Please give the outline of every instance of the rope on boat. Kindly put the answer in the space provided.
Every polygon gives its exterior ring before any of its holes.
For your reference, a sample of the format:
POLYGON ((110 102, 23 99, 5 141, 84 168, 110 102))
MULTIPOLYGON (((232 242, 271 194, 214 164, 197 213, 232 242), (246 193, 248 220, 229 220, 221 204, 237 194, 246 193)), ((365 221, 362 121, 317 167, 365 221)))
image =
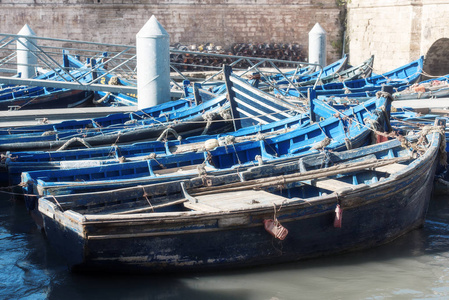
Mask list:
POLYGON ((179 141, 183 140, 182 139, 182 136, 177 133, 176 130, 171 127, 168 127, 163 131, 157 139, 157 141, 161 142, 163 140, 168 140, 168 135, 169 133, 173 134, 175 138, 179 141))
MULTIPOLYGON (((103 97, 98 100, 93 99, 93 102, 95 105, 103 103, 111 94, 111 92, 107 92, 103 97)), ((108 85, 119 85, 118 77, 116 76, 114 76, 109 80, 108 85)))
POLYGON ((121 137, 122 131, 119 131, 117 135, 117 137, 115 141, 112 145, 112 146, 116 146, 119 141, 120 137, 121 137))
MULTIPOLYGON (((276 114, 279 114, 279 112, 268 113, 266 114, 261 114, 250 117, 233 118, 229 115, 225 113, 222 116, 222 111, 220 111, 220 115, 227 121, 238 120, 242 120, 251 119, 255 117, 261 117, 268 116, 276 114)), ((97 121, 91 120, 96 123, 96 127, 83 128, 82 131, 88 133, 88 132, 97 131, 102 128, 109 128, 113 129, 116 128, 118 129, 123 128, 123 124, 116 124, 105 127, 100 126, 97 121)), ((218 122, 223 122, 223 120, 198 121, 190 121, 181 119, 179 123, 186 124, 201 124, 209 122, 211 123, 218 122)), ((22 128, 9 128, 4 130, 7 131, 9 135, 15 134, 11 132, 13 130, 17 132, 26 132, 29 130, 22 128)), ((150 116, 155 122, 162 123, 162 122, 150 116)), ((293 111, 289 109, 281 111, 287 113, 293 111)), ((142 113, 146 114, 144 111, 140 110, 142 113)))
POLYGON ((146 192, 144 187, 142 187, 143 189, 143 193, 142 197, 144 197, 148 203, 152 212, 154 212, 154 208, 152 204, 148 198, 148 194, 146 192))
POLYGON ((64 211, 64 210, 54 195, 50 195, 54 200, 61 210, 63 213, 64 211))
POLYGON ((207 112, 203 114, 202 113, 202 118, 206 121, 206 125, 201 135, 205 135, 208 131, 211 125, 213 120, 216 118, 217 114, 218 113, 212 112, 207 112))
POLYGON ((310 149, 313 150, 322 150, 331 143, 331 139, 330 138, 326 136, 323 140, 319 142, 314 144, 310 149))
POLYGON ((133 120, 126 121, 124 124, 127 125, 136 124, 140 121, 136 119, 131 119, 133 120))
POLYGON ((15 186, 0 187, 0 193, 2 193, 14 196, 19 196, 36 197, 40 197, 40 196, 33 194, 27 194, 21 193, 9 192, 5 190, 11 190, 14 188, 18 187, 22 187, 25 186, 21 183, 22 184, 14 185, 15 186))
POLYGON ((426 72, 423 70, 421 71, 421 75, 423 75, 430 78, 438 78, 443 76, 440 75, 431 75, 426 72))
POLYGON ((78 142, 82 144, 87 148, 92 148, 92 146, 87 142, 83 139, 77 137, 73 137, 75 138, 72 138, 66 142, 58 149, 55 151, 59 151, 67 149, 69 146, 75 142, 78 142))
POLYGON ((148 155, 148 159, 150 160, 154 160, 159 166, 162 169, 166 169, 167 167, 161 163, 156 159, 157 155, 156 153, 150 153, 152 154, 148 155))
POLYGON ((41 134, 41 136, 47 136, 56 135, 57 133, 56 131, 50 130, 51 131, 46 131, 41 134))
MULTIPOLYGON (((319 128, 324 135, 325 137, 329 138, 327 134, 322 128, 319 123, 316 123, 319 128)), ((335 117, 339 118, 339 116, 337 116, 335 117)))
POLYGON ((205 163, 203 161, 203 163, 197 166, 197 170, 200 177, 208 175, 207 174, 207 172, 205 167, 205 163))
POLYGON ((93 100, 93 104, 97 105, 102 103, 105 102, 106 98, 107 100, 108 98, 111 94, 111 92, 107 92, 103 97, 97 100, 93 99, 92 102, 93 100))
POLYGON ((350 150, 354 147, 352 147, 352 143, 350 139, 349 138, 345 138, 344 140, 346 148, 348 149, 346 150, 350 150))
POLYGON ((232 144, 234 144, 236 140, 236 137, 231 135, 226 135, 226 136, 218 138, 218 142, 219 146, 224 146, 232 144))
MULTIPOLYGON (((447 166, 447 157, 446 146, 445 129, 445 125, 440 125, 436 124, 433 126, 425 126, 421 132, 420 134, 422 138, 421 140, 424 141, 425 138, 426 140, 426 135, 433 132, 439 133, 441 138, 440 137, 439 154, 439 164, 445 167, 447 166)), ((420 139, 418 142, 419 143, 420 139)))
POLYGON ((404 157, 399 157, 380 159, 376 159, 347 163, 338 164, 323 171, 322 169, 312 170, 301 173, 296 173, 273 177, 268 179, 242 182, 236 182, 213 187, 205 187, 195 188, 191 190, 191 195, 195 197, 197 196, 206 195, 213 193, 231 192, 252 189, 257 190, 269 187, 279 181, 279 184, 287 184, 303 180, 310 180, 337 175, 344 173, 349 173, 367 169, 368 168, 375 168, 395 163, 399 163, 410 160, 413 156, 406 156, 404 157))

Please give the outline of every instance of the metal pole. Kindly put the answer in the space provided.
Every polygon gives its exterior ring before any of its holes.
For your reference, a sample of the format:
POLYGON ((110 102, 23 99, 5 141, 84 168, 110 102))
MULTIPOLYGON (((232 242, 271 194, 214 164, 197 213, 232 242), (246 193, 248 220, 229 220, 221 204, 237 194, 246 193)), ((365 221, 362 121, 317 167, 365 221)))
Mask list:
POLYGON ((136 34, 137 75, 138 101, 138 108, 142 109, 166 102, 170 100, 170 60, 169 35, 153 15, 140 31, 136 34))
POLYGON ((319 23, 316 23, 315 25, 309 33, 309 53, 308 55, 309 59, 309 63, 315 63, 319 64, 323 68, 326 64, 326 31, 321 27, 319 23))
POLYGON ((34 53, 36 49, 33 42, 32 44, 33 39, 36 35, 30 27, 26 24, 17 34, 25 36, 27 37, 18 39, 16 48, 17 50, 17 72, 21 74, 21 78, 31 78, 36 76, 36 72, 35 68, 37 65, 37 58, 34 53))

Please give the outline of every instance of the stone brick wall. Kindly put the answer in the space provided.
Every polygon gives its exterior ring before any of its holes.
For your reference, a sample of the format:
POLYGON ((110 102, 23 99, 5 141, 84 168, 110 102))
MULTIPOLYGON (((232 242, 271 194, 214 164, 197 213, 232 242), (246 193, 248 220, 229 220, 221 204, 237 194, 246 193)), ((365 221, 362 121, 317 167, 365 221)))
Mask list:
POLYGON ((61 0, 0 0, 0 32, 15 34, 27 23, 38 36, 119 44, 135 45, 135 35, 153 14, 170 34, 170 43, 197 44, 210 42, 227 48, 234 43, 299 43, 306 53, 308 48, 308 33, 317 22, 327 31, 327 59, 329 63, 341 57, 342 30, 341 25, 341 7, 337 5, 335 0, 187 0, 61 0))
POLYGON ((442 43, 441 39, 449 38, 448 14, 449 10, 449 0, 352 0, 348 5, 348 21, 349 51, 354 62, 360 62, 373 53, 375 57, 374 68, 376 72, 385 72, 416 59, 421 55, 426 55, 426 60, 424 70, 434 75, 440 75, 449 73, 449 60, 447 53, 441 53, 442 48, 448 49, 449 43, 442 43))

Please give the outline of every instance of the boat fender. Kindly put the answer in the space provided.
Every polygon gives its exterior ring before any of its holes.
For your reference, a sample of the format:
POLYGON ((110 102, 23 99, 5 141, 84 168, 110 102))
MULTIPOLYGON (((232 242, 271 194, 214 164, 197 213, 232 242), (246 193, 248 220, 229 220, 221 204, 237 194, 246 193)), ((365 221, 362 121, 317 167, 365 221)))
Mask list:
POLYGON ((206 150, 207 151, 211 150, 219 146, 219 143, 217 139, 209 139, 204 142, 204 146, 206 150))
POLYGON ((276 218, 275 220, 271 219, 266 219, 263 221, 265 230, 271 234, 274 237, 280 240, 284 240, 288 233, 288 230, 280 224, 280 223, 276 218))
POLYGON ((336 228, 341 228, 342 226, 342 210, 340 206, 340 204, 337 204, 335 211, 334 226, 336 228))

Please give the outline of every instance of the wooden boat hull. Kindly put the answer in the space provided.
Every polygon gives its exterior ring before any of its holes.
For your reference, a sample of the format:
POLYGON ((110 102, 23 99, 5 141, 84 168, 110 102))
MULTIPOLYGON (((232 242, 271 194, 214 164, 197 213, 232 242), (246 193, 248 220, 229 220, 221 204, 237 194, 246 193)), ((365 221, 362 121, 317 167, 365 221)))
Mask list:
MULTIPOLYGON (((343 116, 348 116, 354 120, 349 126, 345 125, 341 118, 332 117, 312 125, 268 138, 245 142, 219 146, 208 151, 199 151, 190 154, 186 153, 184 157, 176 155, 172 157, 149 159, 145 161, 99 166, 69 170, 51 170, 28 172, 22 172, 22 180, 25 193, 38 195, 76 193, 116 188, 140 184, 173 180, 186 173, 179 173, 177 169, 192 165, 199 165, 203 163, 210 168, 210 173, 231 172, 253 166, 257 163, 257 155, 266 163, 275 163, 284 159, 296 159, 300 156, 316 152, 315 146, 327 138, 332 140, 326 145, 324 149, 335 151, 341 151, 352 147, 356 148, 371 143, 372 132, 369 128, 369 120, 376 120, 382 129, 386 128, 383 108, 388 115, 390 104, 387 98, 377 98, 342 113, 343 116), (173 173, 165 176, 153 175, 162 168, 173 173)), ((198 171, 194 169, 188 175, 197 177, 198 171)))
MULTIPOLYGON (((207 126, 204 116, 209 116, 211 120, 224 120, 220 114, 226 109, 223 105, 226 101, 225 97, 221 96, 191 108, 180 111, 175 111, 165 117, 160 115, 158 118, 141 118, 132 114, 115 114, 101 118, 86 120, 85 125, 90 123, 91 127, 76 128, 64 130, 58 130, 55 124, 54 128, 49 130, 49 134, 39 132, 0 136, 0 151, 7 151, 48 150, 58 148, 65 144, 70 139, 76 137, 83 139, 84 141, 93 146, 103 145, 115 143, 128 143, 156 138, 167 128, 172 128, 185 136, 201 134, 207 126), (112 124, 103 128, 96 123, 102 119, 106 119, 112 124), (137 121, 127 124, 122 122, 125 115, 129 121, 137 121)), ((212 122, 211 127, 220 128, 221 125, 212 122)), ((84 124, 84 120, 80 122, 72 121, 68 123, 84 124)), ((146 112, 140 112, 145 116, 146 112)))
POLYGON ((93 93, 79 90, 60 90, 58 91, 36 96, 24 97, 14 98, 16 99, 2 100, 0 102, 0 110, 6 110, 12 106, 20 107, 20 109, 37 109, 60 108, 67 108, 83 106, 89 105, 89 101, 92 99, 93 93))
POLYGON ((397 101, 403 100, 426 99, 440 98, 449 96, 449 89, 448 85, 449 75, 447 75, 434 79, 430 79, 408 87, 408 88, 393 94, 393 98, 397 101))
POLYGON ((293 198, 289 201, 273 198, 266 202, 253 190, 255 202, 247 203, 250 198, 239 199, 236 192, 222 193, 215 196, 230 199, 228 210, 213 211, 206 208, 190 211, 159 214, 136 214, 111 217, 107 215, 78 215, 69 211, 63 212, 53 205, 40 201, 39 209, 44 215, 45 231, 49 239, 65 257, 73 271, 93 271, 171 272, 242 267, 279 263, 374 247, 391 241, 423 224, 430 198, 440 140, 434 137, 432 146, 424 156, 414 161, 403 170, 385 179, 369 184, 360 184, 350 188, 339 189, 332 193, 311 198, 306 201, 293 198), (264 228, 264 220, 276 218, 289 230, 284 240, 275 239, 264 228), (343 210, 341 228, 334 227, 335 209, 338 202, 343 210), (231 205, 240 201, 238 206, 231 205))
MULTIPOLYGON (((382 89, 382 86, 387 85, 396 88, 403 88, 416 82, 419 80, 422 71, 424 58, 420 57, 419 59, 399 68, 385 73, 381 75, 373 76, 368 78, 352 80, 343 82, 334 82, 314 87, 316 91, 316 96, 330 96, 345 95, 353 97, 364 97, 371 96, 382 89)), ((307 87, 302 87, 297 90, 295 89, 289 89, 288 94, 293 96, 300 97, 299 91, 300 92, 305 95, 307 94, 307 87)))

